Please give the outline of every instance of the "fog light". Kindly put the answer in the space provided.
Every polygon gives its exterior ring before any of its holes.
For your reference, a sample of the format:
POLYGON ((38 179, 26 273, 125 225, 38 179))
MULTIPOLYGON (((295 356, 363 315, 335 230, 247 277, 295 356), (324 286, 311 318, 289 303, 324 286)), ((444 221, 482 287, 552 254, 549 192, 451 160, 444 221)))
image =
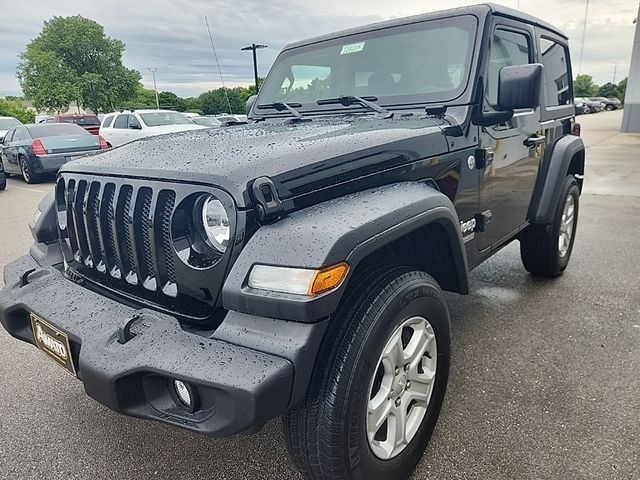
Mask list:
POLYGON ((180 401, 186 408, 191 409, 193 408, 193 397, 192 392, 188 385, 183 382, 179 380, 174 380, 173 384, 174 384, 175 391, 177 396, 180 401))

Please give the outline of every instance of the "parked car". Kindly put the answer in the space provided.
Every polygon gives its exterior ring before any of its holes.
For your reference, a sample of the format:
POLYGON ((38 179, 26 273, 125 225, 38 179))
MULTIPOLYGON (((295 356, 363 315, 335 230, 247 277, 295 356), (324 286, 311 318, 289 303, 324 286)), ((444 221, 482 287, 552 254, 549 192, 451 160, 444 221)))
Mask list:
POLYGON ((604 105, 598 101, 594 101, 588 98, 584 97, 577 97, 573 100, 577 102, 582 102, 585 106, 585 113, 596 113, 601 111, 604 109, 604 105))
POLYGON ((574 103, 576 111, 576 114, 579 115, 591 113, 591 111, 589 107, 584 100, 578 97, 577 97, 575 98, 574 99, 574 103))
POLYGON ((620 101, 616 102, 604 97, 589 97, 589 100, 594 102, 598 102, 602 105, 602 109, 608 111, 616 110, 617 109, 621 107, 621 103, 620 101))
POLYGON ((0 191, 3 190, 5 190, 7 182, 6 181, 6 177, 2 161, 0 161, 0 191))
POLYGON ((118 112, 106 115, 100 127, 100 134, 106 141, 109 147, 115 147, 141 138, 184 131, 202 129, 207 127, 195 124, 184 115, 178 112, 167 110, 143 109, 118 112))
POLYGON ((0 116, 0 143, 2 143, 6 134, 11 128, 22 125, 20 121, 13 117, 5 116, 0 116))
POLYGON ((207 127, 218 127, 222 125, 221 121, 214 117, 204 116, 197 116, 195 117, 191 117, 191 121, 198 125, 201 125, 207 127))
POLYGON ((89 152, 107 148, 106 143, 102 137, 93 135, 78 125, 66 123, 42 123, 22 125, 8 131, 0 148, 0 157, 6 173, 13 174, 20 174, 27 183, 38 183, 45 174, 57 172, 61 166, 70 161, 89 152))
POLYGON ((80 126, 92 134, 99 135, 100 121, 98 117, 94 114, 61 114, 63 115, 50 116, 40 121, 39 123, 72 123, 80 126))
POLYGON ((246 123, 247 121, 247 117, 248 116, 244 115, 224 114, 216 117, 219 122, 220 120, 221 124, 233 123, 246 123))
MULTIPOLYGON (((499 5, 477 5, 368 25, 288 45, 277 57, 257 98, 248 103, 248 124, 137 141, 61 168, 54 192, 39 205, 32 231, 36 247, 4 268, 5 287, 0 293, 0 323, 13 337, 32 344, 84 384, 85 393, 113 410, 213 436, 255 432, 271 419, 282 414, 284 436, 293 461, 307 480, 404 480, 411 474, 428 444, 444 402, 451 356, 451 319, 444 290, 466 295, 472 287, 468 272, 517 239, 524 268, 539 277, 558 278, 568 266, 576 233, 586 151, 575 124, 568 36, 544 21, 499 5)), ((532 292, 530 315, 539 317, 547 308, 538 288, 532 292)), ((539 403, 529 413, 537 416, 556 393, 551 386, 539 403)), ((474 365, 457 380, 475 382, 484 365, 474 365)), ((33 362, 14 363, 27 376, 37 375, 33 362)), ((517 363, 535 369, 533 351, 517 363)), ((557 279, 544 288, 545 296, 559 286, 557 279)), ((476 437, 480 453, 486 439, 476 437)))
POLYGON ((614 104, 615 108, 615 109, 619 109, 623 107, 621 100, 618 99, 618 98, 612 97, 614 98, 607 98, 607 100, 608 100, 614 104))

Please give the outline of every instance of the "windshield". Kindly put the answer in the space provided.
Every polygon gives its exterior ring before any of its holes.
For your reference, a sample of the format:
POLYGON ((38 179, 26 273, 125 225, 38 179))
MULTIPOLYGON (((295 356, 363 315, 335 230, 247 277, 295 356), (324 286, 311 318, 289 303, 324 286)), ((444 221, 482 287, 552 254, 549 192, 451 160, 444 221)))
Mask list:
POLYGON ((41 138, 57 136, 76 135, 92 135, 82 128, 74 124, 56 123, 52 123, 50 124, 41 124, 29 126, 28 129, 33 138, 41 138))
POLYGON ((154 112, 152 113, 141 113, 140 116, 145 124, 150 127, 169 125, 179 125, 183 124, 188 125, 194 125, 186 116, 176 112, 154 112))
POLYGON ((0 130, 8 130, 13 127, 21 124, 17 119, 11 118, 0 118, 0 130))
POLYGON ((211 127, 220 126, 221 122, 215 118, 209 117, 194 117, 190 120, 195 123, 199 125, 211 127))
POLYGON ((465 15, 446 19, 428 21, 359 34, 292 49, 281 54, 272 68, 260 93, 257 105, 283 102, 302 104, 302 108, 320 108, 315 104, 318 100, 343 96, 378 97, 378 103, 386 105, 451 101, 459 96, 467 86, 477 25, 475 17, 465 15))
POLYGON ((99 126, 100 124, 98 117, 94 116, 75 116, 73 117, 60 117, 60 121, 64 123, 74 123, 78 125, 95 126, 99 126))

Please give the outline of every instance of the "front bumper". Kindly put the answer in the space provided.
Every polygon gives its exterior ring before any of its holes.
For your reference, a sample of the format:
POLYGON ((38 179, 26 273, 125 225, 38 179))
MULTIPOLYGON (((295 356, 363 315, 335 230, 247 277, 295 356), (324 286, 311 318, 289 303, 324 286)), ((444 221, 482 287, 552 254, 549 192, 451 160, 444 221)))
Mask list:
POLYGON ((306 388, 307 374, 298 370, 298 381, 294 382, 294 366, 306 364, 311 369, 323 330, 317 327, 312 331, 306 326, 293 326, 290 322, 254 317, 230 311, 222 325, 214 332, 186 331, 175 318, 155 311, 130 307, 110 299, 70 281, 56 267, 41 266, 30 256, 25 256, 8 265, 4 271, 5 287, 0 292, 0 323, 14 337, 33 344, 34 340, 30 326, 30 313, 34 313, 68 334, 76 370, 87 394, 108 407, 124 414, 156 420, 214 436, 223 436, 256 430, 268 420, 284 412, 294 397, 300 397, 306 388), (172 379, 178 379, 196 386, 199 393, 201 408, 192 414, 179 405, 171 391, 172 379), (134 337, 124 344, 118 343, 118 332, 133 315, 141 315, 130 327, 134 337), (27 277, 23 274, 33 269, 27 277))

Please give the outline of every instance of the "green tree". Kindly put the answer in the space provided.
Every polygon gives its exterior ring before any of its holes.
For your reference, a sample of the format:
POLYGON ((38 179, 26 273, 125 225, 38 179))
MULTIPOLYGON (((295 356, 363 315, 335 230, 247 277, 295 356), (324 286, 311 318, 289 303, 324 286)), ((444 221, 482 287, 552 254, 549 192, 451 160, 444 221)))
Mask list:
POLYGON ((246 99, 250 96, 249 89, 242 87, 235 87, 233 88, 220 88, 203 93, 198 97, 202 104, 202 109, 206 115, 224 113, 232 113, 243 114, 245 111, 246 99), (230 105, 231 111, 228 110, 230 105))
POLYGON ((24 105, 23 102, 17 99, 10 99, 4 100, 0 99, 0 116, 10 116, 18 119, 23 123, 33 123, 35 119, 35 112, 24 105))
POLYGON ((155 108, 156 106, 155 92, 151 89, 147 89, 142 86, 142 84, 138 84, 133 97, 127 102, 119 106, 125 108, 155 108))
POLYGON ((598 95, 607 98, 622 98, 622 95, 619 89, 619 86, 610 82, 609 82, 599 87, 598 91, 598 95))
POLYGON ((70 103, 75 102, 96 112, 110 110, 134 97, 141 76, 139 72, 126 68, 122 62, 122 54, 125 46, 123 42, 106 36, 103 26, 94 21, 81 16, 65 17, 57 17, 45 22, 41 33, 27 45, 26 50, 20 56, 17 74, 22 89, 26 97, 31 100, 36 108, 59 112, 67 109, 70 103))
POLYGON ((176 110, 181 112, 187 110, 187 100, 179 97, 173 92, 165 91, 159 93, 159 103, 162 108, 167 108, 176 110))
POLYGON ((622 96, 618 97, 624 104, 624 102, 627 88, 627 83, 628 77, 625 77, 623 80, 618 83, 618 89, 621 95, 622 96))
POLYGON ((598 89, 597 85, 593 82, 593 78, 589 75, 582 74, 577 76, 574 82, 574 95, 578 97, 590 97, 596 95, 598 89))

